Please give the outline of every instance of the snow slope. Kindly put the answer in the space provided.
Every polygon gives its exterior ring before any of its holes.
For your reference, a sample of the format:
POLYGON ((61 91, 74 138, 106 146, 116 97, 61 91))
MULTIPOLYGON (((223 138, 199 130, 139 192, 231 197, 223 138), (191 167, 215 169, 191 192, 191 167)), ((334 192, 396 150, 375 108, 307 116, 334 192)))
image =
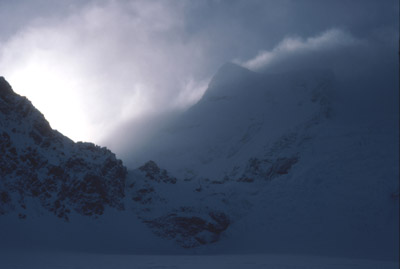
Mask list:
POLYGON ((226 64, 219 70, 202 99, 173 123, 158 134, 140 151, 131 154, 131 167, 150 158, 178 179, 173 185, 150 179, 139 181, 136 191, 127 195, 140 200, 132 206, 143 221, 158 235, 175 241, 186 248, 215 242, 196 250, 201 253, 216 252, 237 252, 308 253, 354 257, 370 257, 392 259, 398 259, 399 194, 398 175, 398 132, 396 126, 396 115, 380 111, 354 110, 369 104, 359 104, 341 98, 350 96, 345 90, 343 81, 337 80, 330 70, 306 70, 289 72, 284 74, 259 74, 233 64, 226 64), (212 233, 206 228, 214 211, 223 213, 227 227, 220 233, 212 233), (173 222, 175 229, 169 227, 173 222))
POLYGON ((131 152, 129 157, 125 159, 128 167, 136 167, 149 160, 153 160, 176 176, 186 178, 202 177, 223 178, 228 171, 252 158, 265 155, 273 143, 299 125, 307 123, 311 123, 329 115, 330 110, 328 97, 334 81, 333 72, 322 70, 312 70, 308 72, 294 72, 286 74, 268 75, 256 73, 234 64, 228 62, 218 72, 211 81, 208 89, 202 99, 171 124, 153 138, 141 151, 131 152))
POLYGON ((378 268, 383 269, 393 269, 398 268, 398 264, 394 262, 382 261, 377 261, 365 259, 350 259, 308 256, 284 255, 182 255, 178 256, 164 255, 132 255, 110 254, 95 254, 66 252, 40 252, 36 251, 27 253, 23 252, 16 253, 8 251, 0 254, 2 269, 52 269, 57 268, 70 269, 74 268, 97 269, 107 269, 111 268, 118 269, 135 268, 139 269, 162 268, 191 269, 201 269, 205 268, 216 269, 254 269, 258 268, 269 269, 372 269, 378 268))

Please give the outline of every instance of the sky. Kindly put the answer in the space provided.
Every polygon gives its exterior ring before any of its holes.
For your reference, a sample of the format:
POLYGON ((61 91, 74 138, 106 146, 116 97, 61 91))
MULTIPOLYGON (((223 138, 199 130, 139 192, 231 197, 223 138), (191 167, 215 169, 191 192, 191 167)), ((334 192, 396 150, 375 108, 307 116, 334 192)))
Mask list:
POLYGON ((76 141, 89 141, 106 146, 116 132, 128 132, 135 140, 135 134, 143 133, 142 129, 166 115, 184 110, 196 103, 206 91, 208 83, 220 66, 227 62, 234 62, 254 71, 263 72, 280 72, 289 68, 318 67, 331 67, 339 76, 358 78, 366 74, 392 79, 397 64, 398 26, 399 3, 395 0, 327 0, 323 1, 313 0, 191 0, 67 0, 63 1, 45 0, 0 0, 0 76, 4 76, 18 93, 27 97, 39 109, 54 128, 76 141))

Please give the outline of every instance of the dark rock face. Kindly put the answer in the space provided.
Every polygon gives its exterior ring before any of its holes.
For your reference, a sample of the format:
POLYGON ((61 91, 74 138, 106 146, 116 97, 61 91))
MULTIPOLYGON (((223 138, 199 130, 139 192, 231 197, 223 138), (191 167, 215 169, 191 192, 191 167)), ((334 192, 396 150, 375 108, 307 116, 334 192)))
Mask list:
POLYGON ((282 157, 274 159, 263 159, 253 158, 249 159, 246 167, 246 171, 241 177, 236 180, 239 182, 243 182, 250 183, 254 182, 254 178, 261 178, 265 180, 271 180, 282 175, 288 174, 293 165, 297 163, 299 159, 296 155, 292 157, 282 157))
POLYGON ((151 220, 144 221, 159 235, 166 238, 173 239, 179 244, 185 248, 192 248, 201 245, 212 243, 218 241, 221 233, 227 229, 230 223, 229 217, 222 212, 215 212, 211 211, 207 216, 201 216, 191 215, 187 216, 174 213, 151 220))
POLYGON ((170 183, 175 184, 177 180, 173 177, 170 177, 165 169, 160 169, 155 162, 150 160, 146 163, 143 166, 139 167, 139 170, 145 173, 146 178, 159 182, 170 183))
POLYGON ((16 209, 22 219, 26 217, 27 200, 31 199, 38 200, 43 208, 66 220, 72 211, 85 215, 97 217, 102 214, 106 207, 125 208, 123 204, 126 170, 121 161, 117 159, 114 154, 107 149, 95 145, 91 143, 74 142, 51 128, 49 124, 44 117, 26 98, 15 94, 4 78, 0 77, 0 216, 16 209))
POLYGON ((153 161, 149 161, 144 165, 133 171, 127 182, 126 195, 131 203, 127 204, 137 215, 139 219, 149 227, 151 231, 160 237, 173 241, 182 247, 187 248, 192 248, 216 242, 220 239, 223 232, 227 230, 232 221, 229 216, 215 199, 220 200, 220 195, 215 196, 212 190, 207 194, 201 194, 191 188, 198 186, 189 181, 181 180, 177 182, 175 178, 170 177, 166 171, 160 168, 153 161), (201 202, 205 195, 208 198, 206 203, 201 202))
POLYGON ((233 176, 225 176, 219 179, 210 180, 206 179, 196 182, 181 180, 176 184, 176 178, 172 179, 165 170, 159 168, 155 162, 150 161, 134 171, 135 176, 128 179, 126 193, 136 214, 156 235, 174 241, 179 245, 185 248, 192 248, 219 241, 222 235, 236 219, 232 216, 244 215, 251 205, 246 194, 253 195, 259 191, 259 186, 269 182, 289 173, 293 166, 299 161, 299 157, 295 154, 288 157, 269 156, 264 159, 253 158, 249 159, 242 172, 233 176))

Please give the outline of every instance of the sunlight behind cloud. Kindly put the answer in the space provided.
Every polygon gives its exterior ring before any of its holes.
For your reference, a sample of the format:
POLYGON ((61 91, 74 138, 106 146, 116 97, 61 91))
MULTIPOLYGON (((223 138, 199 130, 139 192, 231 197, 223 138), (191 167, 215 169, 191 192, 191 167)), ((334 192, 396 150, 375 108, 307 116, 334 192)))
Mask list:
POLYGON ((81 97, 74 89, 79 87, 76 79, 74 79, 74 71, 67 58, 49 51, 37 50, 31 51, 32 55, 25 55, 25 60, 22 65, 20 62, 6 61, 3 56, 3 61, 4 75, 18 94, 28 97, 35 107, 43 113, 53 128, 65 134, 74 140, 84 140, 89 139, 91 134, 90 126, 81 105, 81 97))
POLYGON ((92 2, 77 10, 59 18, 42 18, 22 29, 0 45, 0 72, 11 84, 17 93, 27 96, 49 121, 51 126, 76 141, 81 140, 99 143, 109 134, 122 123, 148 115, 186 107, 196 101, 204 91, 204 87, 199 87, 195 77, 190 84, 185 81, 196 72, 196 66, 189 64, 202 56, 197 43, 178 38, 182 30, 182 5, 178 4, 172 8, 163 1, 136 1, 132 2, 114 1, 92 2))
MULTIPOLYGON (((361 12, 359 3, 348 3, 348 10, 355 11, 343 13, 341 5, 336 0, 329 4, 308 3, 302 13, 297 4, 289 5, 271 1, 205 1, 173 0, 111 0, 89 1, 83 0, 59 1, 41 0, 42 6, 31 0, 20 4, 15 1, 0 1, 0 20, 2 24, 0 39, 0 75, 9 80, 16 92, 26 95, 45 115, 53 127, 75 140, 87 140, 104 145, 114 138, 116 132, 132 130, 129 139, 135 139, 136 130, 143 128, 135 122, 147 123, 147 117, 156 118, 169 112, 173 113, 189 107, 200 99, 207 87, 208 81, 223 64, 232 60, 248 68, 260 71, 266 66, 276 72, 291 68, 300 68, 299 59, 307 58, 307 67, 310 60, 326 65, 324 61, 327 57, 331 62, 346 49, 359 49, 355 44, 363 43, 371 33, 375 36, 395 36, 396 31, 385 26, 386 17, 378 28, 371 28, 371 24, 365 24, 359 29, 361 21, 372 19, 370 12, 361 12), (324 12, 314 12, 317 5, 324 12), (285 67, 278 70, 277 65, 285 67)), ((349 61, 342 73, 355 70, 355 61, 349 61)), ((374 9, 378 10, 385 5, 377 2, 374 9)), ((390 5, 383 9, 395 10, 390 5)), ((333 71, 344 69, 342 65, 333 71)))

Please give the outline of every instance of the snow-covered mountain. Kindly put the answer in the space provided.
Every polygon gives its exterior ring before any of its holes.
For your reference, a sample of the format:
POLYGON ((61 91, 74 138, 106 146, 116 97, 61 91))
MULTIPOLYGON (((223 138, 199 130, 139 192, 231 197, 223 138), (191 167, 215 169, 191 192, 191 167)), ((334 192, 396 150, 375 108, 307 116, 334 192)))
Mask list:
POLYGON ((44 117, 26 98, 15 94, 10 86, 3 77, 0 77, 0 151, 0 215, 13 212, 23 219, 27 217, 27 212, 35 205, 35 210, 42 209, 53 213, 58 217, 68 220, 72 211, 82 215, 92 216, 96 217, 102 215, 105 207, 124 208, 123 202, 126 173, 126 169, 113 153, 106 149, 90 143, 76 143, 56 131, 51 129, 49 124, 44 117))
POLYGON ((144 180, 136 181, 128 178, 128 182, 136 183, 127 193, 135 202, 132 209, 158 235, 175 240, 182 246, 197 246, 218 240, 219 242, 210 246, 213 251, 300 252, 323 253, 333 255, 398 257, 398 210, 399 206, 398 167, 396 116, 382 111, 356 110, 369 104, 356 104, 347 96, 357 94, 357 89, 347 93, 345 84, 329 70, 306 70, 289 72, 282 74, 260 74, 230 63, 223 66, 214 77, 202 99, 177 119, 151 138, 141 151, 132 152, 126 160, 129 166, 134 167, 150 159, 164 168, 177 179, 167 181, 144 176, 143 171, 149 169, 165 175, 152 161, 129 176, 141 174, 144 180))
POLYGON ((238 220, 242 219, 251 209, 258 198, 252 198, 273 179, 289 174, 291 168, 301 161, 300 147, 312 138, 311 128, 330 116, 330 103, 328 98, 334 78, 330 71, 317 71, 310 73, 299 72, 281 75, 271 75, 265 76, 251 71, 229 62, 223 66, 211 81, 208 90, 200 101, 162 131, 153 137, 148 145, 134 155, 139 164, 149 160, 155 160, 130 173, 132 177, 132 193, 126 194, 138 203, 133 204, 133 209, 146 224, 160 236, 176 240, 183 247, 193 247, 218 241, 221 233, 238 220), (162 171, 157 167, 156 162, 179 178, 171 180, 166 171, 162 171), (142 174, 143 180, 137 180, 142 174))
MULTIPOLYGON (((130 170, 126 170, 109 150, 87 143, 75 143, 50 128, 43 116, 26 99, 15 94, 4 79, 0 79, 0 147, 3 153, 0 157, 0 218, 13 225, 12 217, 26 223, 31 219, 58 217, 57 228, 50 229, 54 244, 61 244, 70 236, 81 237, 81 241, 93 240, 98 245, 119 245, 126 249, 164 252, 188 250, 203 253, 261 252, 276 253, 314 253, 379 258, 396 258, 398 254, 399 195, 398 176, 398 135, 394 115, 370 117, 368 121, 360 121, 358 115, 365 114, 363 110, 353 114, 355 104, 337 93, 344 86, 331 70, 305 70, 276 74, 257 73, 228 62, 217 72, 201 100, 150 137, 140 150, 120 153, 130 170)), ((40 229, 52 222, 38 221, 40 229)), ((10 239, 0 229, 0 239, 10 239)))
MULTIPOLYGON (((272 154, 271 150, 284 150, 272 145, 284 137, 319 123, 323 119, 330 116, 331 111, 329 95, 335 81, 332 72, 322 70, 311 70, 284 74, 270 75, 259 74, 234 64, 228 63, 221 67, 210 83, 208 89, 202 99, 176 120, 160 132, 140 151, 130 153, 131 162, 127 161, 129 167, 135 167, 151 159, 177 176, 188 179, 197 178, 212 178, 216 180, 221 180, 235 169, 235 173, 244 168, 243 164, 251 158, 263 158, 268 154, 272 154)), ((293 158, 293 156, 281 156, 293 158)))

